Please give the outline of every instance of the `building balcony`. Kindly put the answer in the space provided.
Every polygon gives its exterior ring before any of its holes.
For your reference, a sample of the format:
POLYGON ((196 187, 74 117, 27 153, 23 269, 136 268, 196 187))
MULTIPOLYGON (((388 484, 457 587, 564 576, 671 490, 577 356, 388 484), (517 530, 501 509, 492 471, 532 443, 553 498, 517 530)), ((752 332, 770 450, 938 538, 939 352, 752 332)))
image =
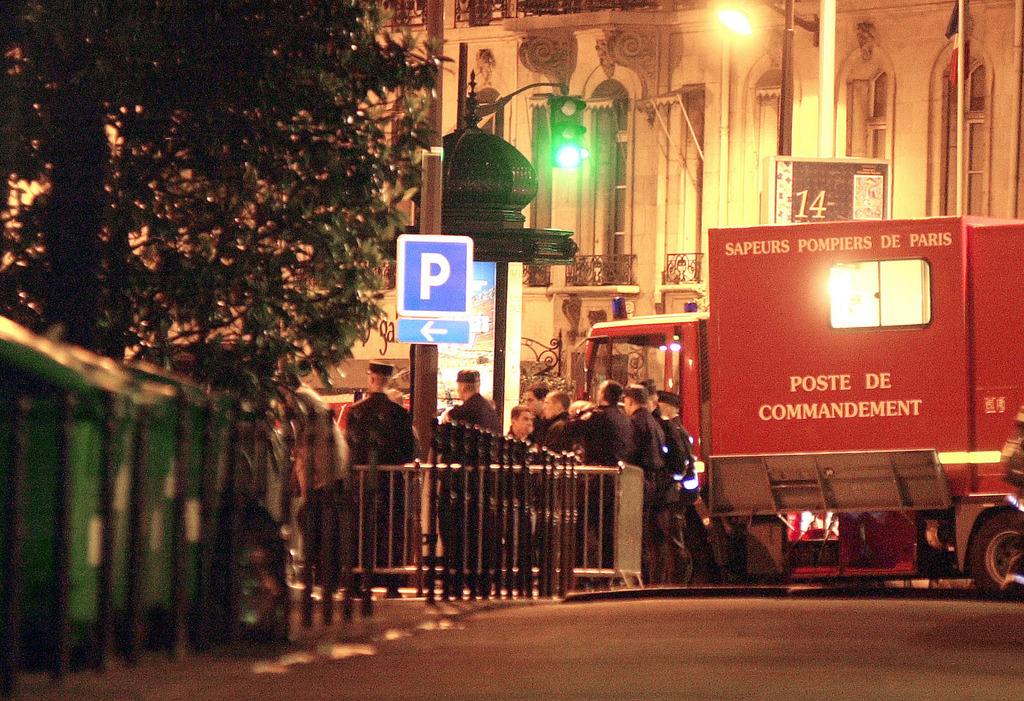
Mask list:
POLYGON ((541 287, 549 287, 551 284, 551 266, 545 265, 526 265, 524 268, 524 286, 532 288, 541 287))
POLYGON ((666 257, 665 266, 662 277, 662 285, 680 285, 695 284, 701 282, 701 275, 702 253, 668 253, 666 257))
MULTIPOLYGON (((455 0, 456 23, 465 26, 485 26, 505 19, 535 16, 547 16, 607 11, 682 10, 702 7, 705 0, 455 0)), ((393 13, 393 24, 400 26, 421 26, 425 25, 427 0, 384 0, 384 7, 393 13)))
POLYGON ((577 255, 574 264, 566 266, 566 286, 577 287, 636 285, 636 255, 632 254, 577 255))

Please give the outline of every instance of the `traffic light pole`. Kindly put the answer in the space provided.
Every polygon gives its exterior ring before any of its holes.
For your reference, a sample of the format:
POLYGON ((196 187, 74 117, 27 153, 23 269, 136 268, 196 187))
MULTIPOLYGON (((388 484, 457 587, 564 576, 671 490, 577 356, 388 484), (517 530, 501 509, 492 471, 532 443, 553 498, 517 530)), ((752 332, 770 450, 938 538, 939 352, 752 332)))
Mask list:
POLYGON ((568 95, 569 86, 563 83, 543 82, 537 82, 522 87, 500 98, 495 102, 477 107, 476 112, 477 119, 481 119, 493 113, 501 114, 508 103, 516 96, 527 90, 539 87, 554 87, 559 88, 563 95, 568 95))

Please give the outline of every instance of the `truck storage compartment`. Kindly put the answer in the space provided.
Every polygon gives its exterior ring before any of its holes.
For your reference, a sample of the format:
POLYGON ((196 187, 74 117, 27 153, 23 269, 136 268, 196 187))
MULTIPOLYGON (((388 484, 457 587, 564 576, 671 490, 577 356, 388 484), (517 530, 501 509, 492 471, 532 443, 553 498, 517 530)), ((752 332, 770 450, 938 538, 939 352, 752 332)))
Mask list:
POLYGON ((711 514, 715 516, 784 514, 797 511, 836 512, 942 509, 950 506, 950 495, 944 474, 934 450, 909 450, 845 453, 826 453, 712 457, 708 469, 708 495, 711 514))

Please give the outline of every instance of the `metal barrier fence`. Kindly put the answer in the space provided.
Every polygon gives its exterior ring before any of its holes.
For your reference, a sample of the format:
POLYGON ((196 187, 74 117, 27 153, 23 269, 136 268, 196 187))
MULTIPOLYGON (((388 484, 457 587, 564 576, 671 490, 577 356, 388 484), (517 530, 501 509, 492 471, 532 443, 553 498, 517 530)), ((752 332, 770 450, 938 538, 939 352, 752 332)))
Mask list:
POLYGON ((643 481, 640 469, 633 466, 604 467, 580 465, 574 455, 531 450, 526 443, 459 424, 439 424, 436 429, 431 460, 404 465, 354 466, 350 482, 339 486, 326 523, 330 561, 314 554, 300 567, 303 625, 312 625, 318 604, 325 623, 334 621, 334 599, 341 597, 343 618, 351 618, 358 600, 363 615, 373 615, 372 588, 395 587, 395 578, 427 600, 560 597, 586 582, 639 583, 643 481), (312 559, 319 561, 323 576, 313 575, 312 559))

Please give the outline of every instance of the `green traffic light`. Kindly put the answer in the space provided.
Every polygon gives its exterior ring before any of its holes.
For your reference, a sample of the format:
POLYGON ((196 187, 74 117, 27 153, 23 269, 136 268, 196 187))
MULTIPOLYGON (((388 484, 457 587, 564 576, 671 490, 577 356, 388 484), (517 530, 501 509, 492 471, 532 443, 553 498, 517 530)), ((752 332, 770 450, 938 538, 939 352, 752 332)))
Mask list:
POLYGON ((586 149, 573 144, 564 144, 557 149, 554 158, 555 165, 560 168, 567 169, 574 169, 580 167, 583 160, 589 156, 589 152, 586 149))
POLYGON ((586 102, 577 96, 553 96, 549 99, 552 162, 555 168, 572 169, 578 168, 589 155, 589 151, 585 148, 583 139, 586 129, 582 122, 586 102))

